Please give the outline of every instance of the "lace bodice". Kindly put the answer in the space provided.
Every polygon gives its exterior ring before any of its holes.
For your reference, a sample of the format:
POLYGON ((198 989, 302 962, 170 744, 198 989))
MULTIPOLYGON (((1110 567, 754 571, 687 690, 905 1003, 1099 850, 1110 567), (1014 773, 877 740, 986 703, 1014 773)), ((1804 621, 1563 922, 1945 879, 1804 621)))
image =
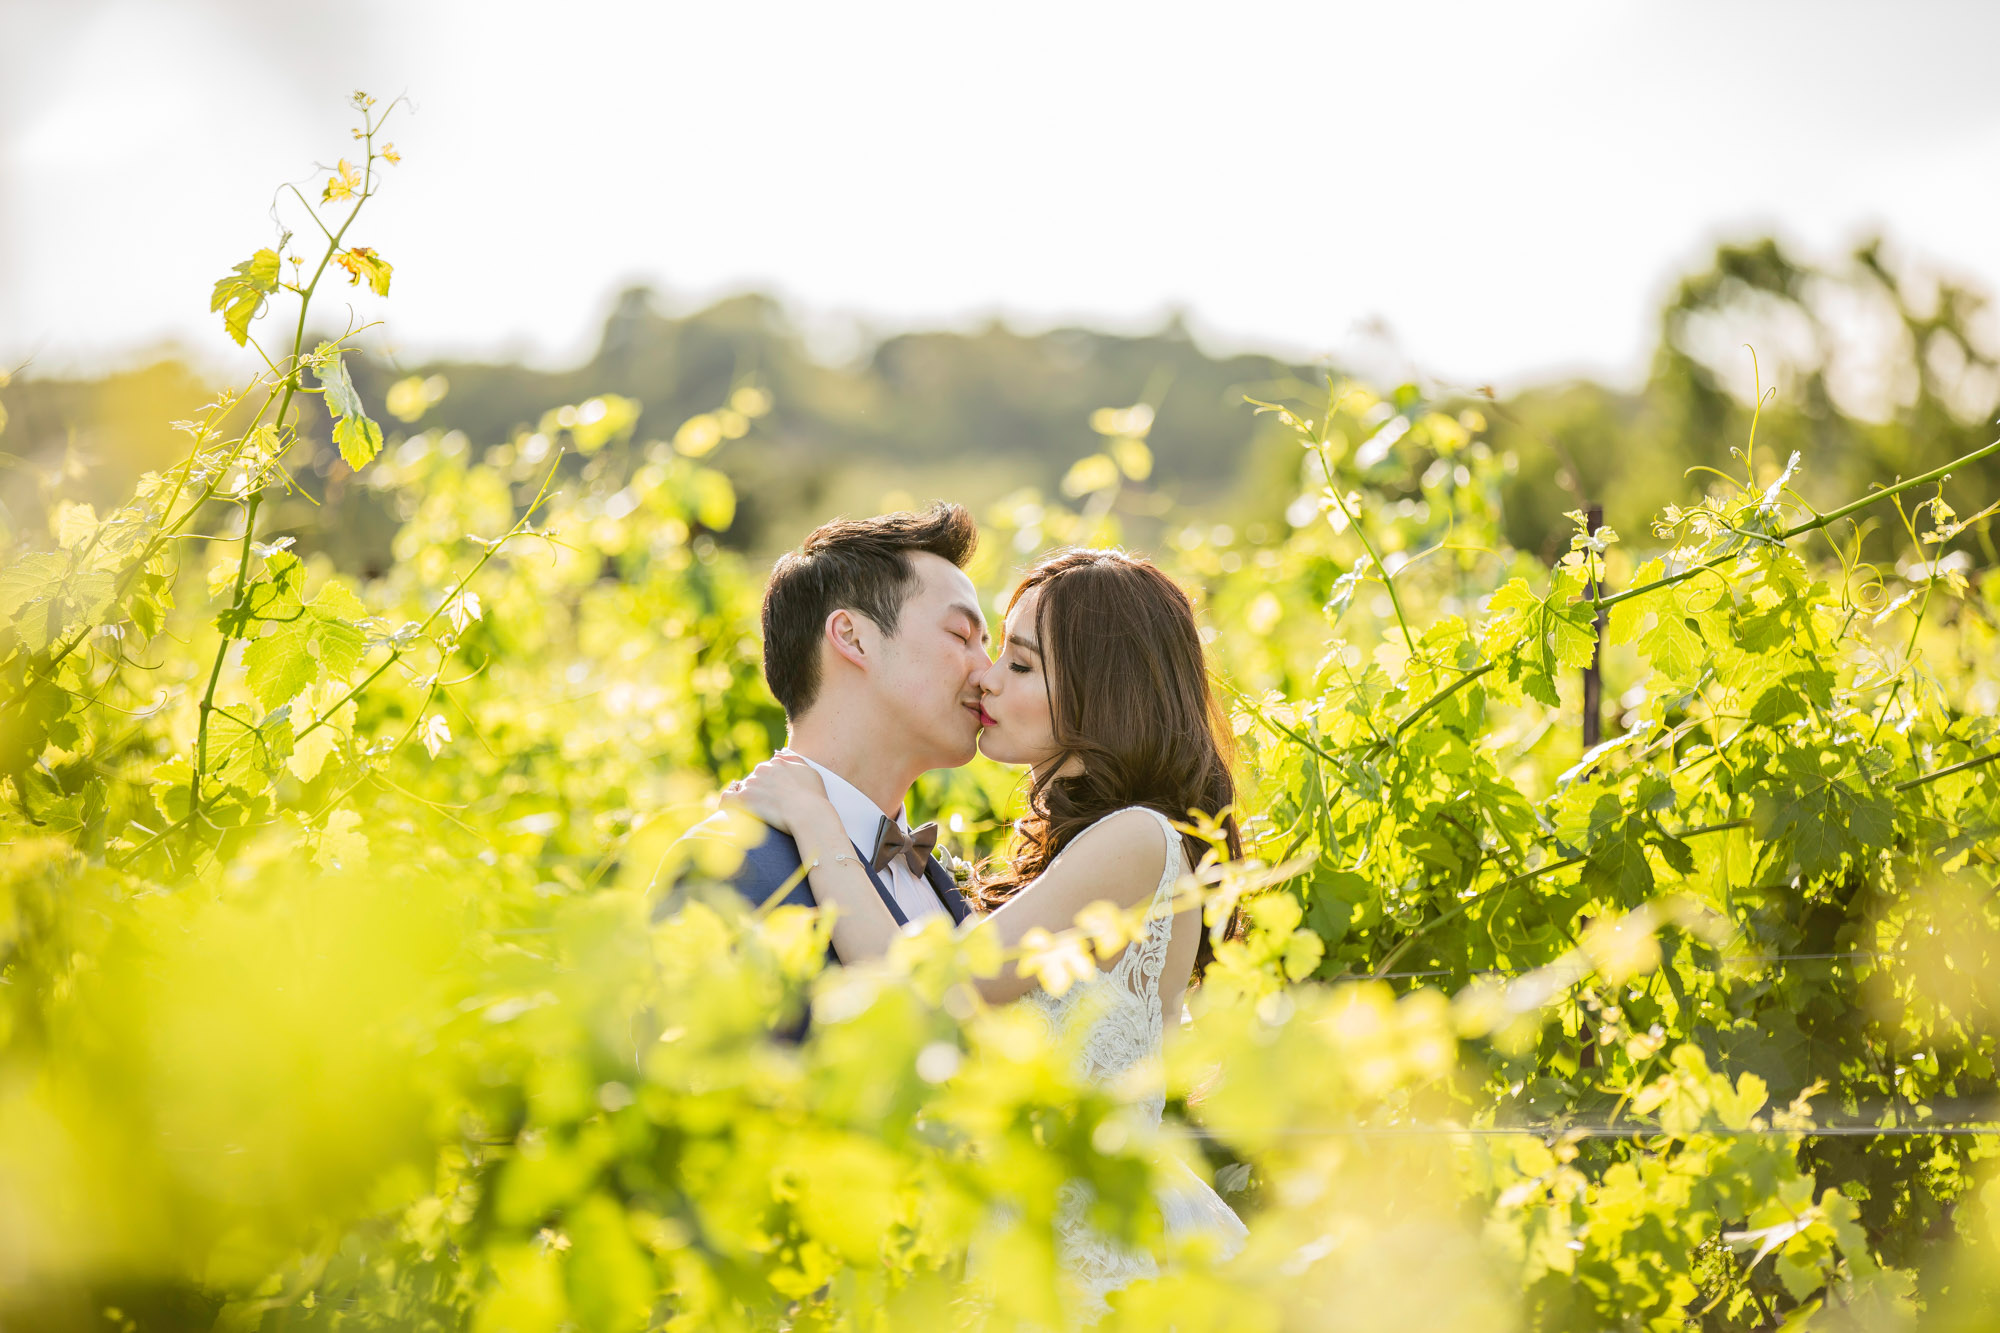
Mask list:
MULTIPOLYGON (((1164 1106, 1158 1067, 1162 1052, 1164 1021, 1160 997, 1160 981, 1174 926, 1174 888, 1186 870, 1182 838, 1163 814, 1146 807, 1127 807, 1142 810, 1160 826, 1168 847, 1162 874, 1152 894, 1145 938, 1129 944, 1112 968, 1068 987, 1058 996, 1040 988, 1025 995, 1024 1002, 1047 1020, 1053 1039, 1068 1042, 1078 1021, 1089 1023, 1079 1042, 1078 1074, 1096 1084, 1115 1085, 1134 1075, 1148 1079, 1153 1088, 1134 1099, 1157 1124, 1164 1106)), ((1077 837, 1083 837, 1105 820, 1099 819, 1077 837)))
MULTIPOLYGON (((1182 839, 1165 816, 1144 806, 1144 810, 1159 826, 1168 846, 1161 877, 1152 894, 1145 937, 1130 944, 1114 965, 1054 996, 1041 988, 1024 996, 1022 1003, 1046 1020, 1053 1040, 1077 1042, 1078 1073, 1094 1083, 1121 1087, 1153 1126, 1160 1122, 1165 1101, 1162 1056, 1164 1021, 1159 988, 1174 926, 1174 890, 1187 867, 1182 839)), ((1091 1199, 1088 1183, 1072 1180, 1062 1187, 1057 1215, 1058 1251, 1076 1282, 1080 1317, 1089 1320, 1108 1309, 1105 1296, 1134 1280, 1156 1276, 1160 1268, 1152 1255, 1123 1246, 1091 1227, 1086 1220, 1091 1199)), ((1179 1242, 1197 1233, 1211 1236, 1216 1254, 1232 1254, 1245 1237, 1243 1224, 1212 1189, 1181 1163, 1170 1162, 1157 1197, 1170 1241, 1179 1242)))

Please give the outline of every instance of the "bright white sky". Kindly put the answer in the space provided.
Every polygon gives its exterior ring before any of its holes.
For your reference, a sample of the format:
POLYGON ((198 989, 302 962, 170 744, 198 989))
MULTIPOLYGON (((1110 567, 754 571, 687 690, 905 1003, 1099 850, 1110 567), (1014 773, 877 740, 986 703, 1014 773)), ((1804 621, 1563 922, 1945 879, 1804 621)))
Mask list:
POLYGON ((406 159, 352 235, 396 264, 393 300, 356 299, 360 316, 385 316, 400 354, 520 354, 559 364, 587 354, 616 285, 648 279, 683 306, 750 286, 776 291, 816 326, 968 326, 997 312, 1029 329, 1072 320, 1144 330, 1182 306, 1207 342, 1412 365, 1458 381, 1511 383, 1579 369, 1629 380, 1643 368, 1659 300, 1718 240, 1774 228, 1812 257, 1832 258, 1878 227, 1902 249, 2000 290, 2000 7, 1991 3, 1617 3, 1091 3, 826 3, 371 0, 0 0, 0 364, 45 374, 117 361, 170 336, 225 365, 234 352, 206 307, 212 280, 271 237, 271 187, 348 152, 346 90, 413 97, 391 134, 406 159))

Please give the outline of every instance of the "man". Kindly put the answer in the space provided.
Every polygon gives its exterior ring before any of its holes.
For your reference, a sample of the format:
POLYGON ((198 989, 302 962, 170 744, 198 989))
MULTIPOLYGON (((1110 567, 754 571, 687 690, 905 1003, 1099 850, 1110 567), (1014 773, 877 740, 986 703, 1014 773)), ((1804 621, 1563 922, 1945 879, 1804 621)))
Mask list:
MULTIPOLYGON (((764 669, 769 688, 787 713, 790 749, 817 769, 862 864, 898 925, 942 915, 961 922, 969 910, 952 877, 933 857, 935 825, 912 831, 903 808, 908 790, 922 772, 966 764, 975 754, 980 714, 980 676, 989 668, 989 635, 973 584, 962 569, 976 542, 976 526, 963 506, 940 503, 924 514, 897 513, 864 520, 835 520, 817 529, 775 565, 763 599, 764 669)), ((767 827, 760 842, 747 848, 732 883, 751 903, 761 905, 794 879, 782 902, 813 906, 794 840, 767 827)), ((687 836, 723 836, 724 818, 712 815, 687 836)))

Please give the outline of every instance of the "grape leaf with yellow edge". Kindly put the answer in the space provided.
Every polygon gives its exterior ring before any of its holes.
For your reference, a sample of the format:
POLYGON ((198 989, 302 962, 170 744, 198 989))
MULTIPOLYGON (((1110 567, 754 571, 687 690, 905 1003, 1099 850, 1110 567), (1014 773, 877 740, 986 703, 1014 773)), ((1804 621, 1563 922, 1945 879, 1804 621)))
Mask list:
POLYGON ((231 273, 215 282, 209 310, 223 312, 227 331, 239 347, 246 344, 249 324, 261 309, 267 296, 278 289, 280 258, 275 250, 260 247, 249 259, 234 266, 231 273))
POLYGON ((347 373, 339 351, 323 343, 315 354, 317 376, 323 388, 326 405, 335 422, 333 438, 348 466, 357 471, 379 454, 383 441, 380 427, 368 417, 347 373))
POLYGON ((344 158, 339 161, 334 175, 329 178, 321 196, 323 202, 332 202, 351 198, 362 182, 361 172, 344 158))
POLYGON ((336 257, 337 264, 348 273, 351 285, 357 285, 365 279, 376 295, 387 297, 389 290, 393 268, 370 247, 353 247, 339 253, 336 257))

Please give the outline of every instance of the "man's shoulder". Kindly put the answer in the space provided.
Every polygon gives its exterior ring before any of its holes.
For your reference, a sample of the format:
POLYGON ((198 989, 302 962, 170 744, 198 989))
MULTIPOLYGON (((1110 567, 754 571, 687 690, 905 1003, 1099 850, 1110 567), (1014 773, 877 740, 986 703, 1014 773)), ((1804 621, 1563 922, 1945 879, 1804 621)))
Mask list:
POLYGON ((751 817, 736 811, 718 810, 693 825, 677 839, 677 843, 700 843, 731 848, 740 853, 744 867, 755 867, 775 861, 797 861, 796 844, 790 837, 751 817))
POLYGON ((724 809, 715 811, 687 829, 678 840, 698 839, 723 843, 749 852, 776 842, 791 842, 789 838, 755 818, 737 811, 724 809))
POLYGON ((655 921, 671 910, 683 887, 705 883, 727 885, 758 903, 794 874, 800 862, 794 840, 760 822, 732 811, 719 811, 691 826, 674 841, 656 876, 656 891, 661 896, 654 910, 655 921))

